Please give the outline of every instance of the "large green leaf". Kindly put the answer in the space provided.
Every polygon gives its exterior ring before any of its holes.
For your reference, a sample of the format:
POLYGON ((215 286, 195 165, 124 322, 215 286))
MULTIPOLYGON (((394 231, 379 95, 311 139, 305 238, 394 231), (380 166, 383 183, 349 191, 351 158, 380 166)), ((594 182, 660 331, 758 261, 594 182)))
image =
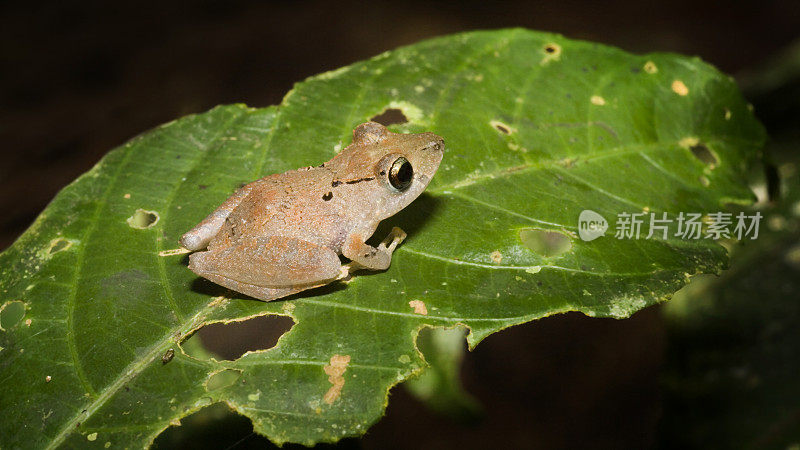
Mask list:
POLYGON ((112 151, 91 171, 63 190, 25 235, 0 256, 0 303, 22 301, 26 314, 15 326, 10 317, 0 340, 0 409, 6 413, 0 427, 3 447, 114 446, 146 445, 170 424, 200 407, 222 401, 253 420, 255 430, 276 442, 314 443, 362 433, 385 411, 388 389, 426 366, 414 344, 421 327, 467 326, 469 346, 503 328, 567 310, 623 318, 674 293, 695 273, 720 271, 726 252, 711 240, 618 240, 609 235, 587 243, 576 237, 578 213, 587 207, 611 219, 620 211, 716 211, 726 202, 747 203, 751 196, 742 174, 759 149, 764 134, 731 80, 701 61, 668 54, 631 55, 616 49, 522 29, 462 34, 431 40, 298 83, 278 108, 220 107, 161 126, 112 151), (169 255, 181 235, 225 199, 239 185, 263 175, 326 161, 350 141, 352 127, 388 109, 400 109, 409 121, 395 130, 436 132, 448 143, 444 161, 426 194, 383 225, 399 225, 410 233, 387 272, 364 275, 283 301, 264 303, 227 292, 197 278, 186 267, 186 255, 169 255), (233 362, 187 355, 179 344, 191 333, 209 322, 239 320, 262 314, 291 315, 297 324, 270 350, 249 353, 233 362), (567 251, 554 255, 539 239, 565 242, 567 251), (717 158, 711 165, 694 156, 693 146, 717 158))

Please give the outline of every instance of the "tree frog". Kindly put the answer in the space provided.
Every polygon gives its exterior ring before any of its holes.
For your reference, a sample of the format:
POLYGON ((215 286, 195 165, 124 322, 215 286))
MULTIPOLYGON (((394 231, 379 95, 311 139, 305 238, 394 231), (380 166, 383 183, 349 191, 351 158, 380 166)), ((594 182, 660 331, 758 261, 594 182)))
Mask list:
POLYGON ((190 254, 189 268, 202 277, 233 290, 264 301, 270 301, 349 277, 351 272, 361 269, 384 270, 389 267, 393 252, 407 235, 396 226, 376 248, 365 242, 375 231, 380 221, 390 217, 407 206, 423 192, 438 169, 444 150, 444 139, 432 133, 407 134, 391 132, 381 124, 367 121, 354 129, 352 143, 329 161, 320 165, 268 176, 246 185, 237 191, 201 222, 180 238, 181 245, 191 251, 206 250, 190 254), (342 265, 339 254, 352 261, 342 265))

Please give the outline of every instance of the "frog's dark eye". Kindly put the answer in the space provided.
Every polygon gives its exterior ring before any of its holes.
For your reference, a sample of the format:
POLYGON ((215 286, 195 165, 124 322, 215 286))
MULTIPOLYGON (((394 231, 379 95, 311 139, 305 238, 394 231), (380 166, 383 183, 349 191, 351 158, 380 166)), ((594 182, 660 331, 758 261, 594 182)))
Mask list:
POLYGON ((413 176, 413 168, 410 162, 404 157, 400 157, 395 160, 390 169, 388 177, 391 186, 400 191, 406 190, 411 184, 413 176))

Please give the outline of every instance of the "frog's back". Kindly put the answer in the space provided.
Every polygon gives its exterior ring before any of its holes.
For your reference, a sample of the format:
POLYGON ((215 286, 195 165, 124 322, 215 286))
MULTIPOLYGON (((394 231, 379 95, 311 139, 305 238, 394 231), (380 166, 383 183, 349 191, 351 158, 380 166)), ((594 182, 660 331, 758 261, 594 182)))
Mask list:
POLYGON ((327 246, 340 240, 342 231, 338 229, 341 223, 338 209, 334 202, 328 202, 323 199, 325 186, 329 186, 333 176, 327 171, 320 168, 307 168, 280 174, 272 175, 254 182, 251 191, 231 213, 218 236, 218 241, 234 241, 244 236, 266 236, 275 235, 296 237, 327 246))

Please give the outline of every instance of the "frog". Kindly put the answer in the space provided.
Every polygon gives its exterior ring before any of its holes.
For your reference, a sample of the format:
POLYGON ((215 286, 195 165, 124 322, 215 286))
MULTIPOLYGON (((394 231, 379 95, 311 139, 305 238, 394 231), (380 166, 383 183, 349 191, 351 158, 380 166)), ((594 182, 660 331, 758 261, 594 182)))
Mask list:
POLYGON ((423 193, 438 169, 444 154, 444 139, 433 133, 395 133, 375 121, 355 126, 351 143, 326 163, 267 176, 245 185, 236 191, 215 210, 179 239, 181 246, 190 252, 188 268, 197 275, 229 289, 263 301, 272 301, 340 280, 349 281, 353 273, 360 270, 381 271, 389 268, 394 251, 408 235, 397 226, 375 247, 367 243, 381 222, 401 211, 423 193))

